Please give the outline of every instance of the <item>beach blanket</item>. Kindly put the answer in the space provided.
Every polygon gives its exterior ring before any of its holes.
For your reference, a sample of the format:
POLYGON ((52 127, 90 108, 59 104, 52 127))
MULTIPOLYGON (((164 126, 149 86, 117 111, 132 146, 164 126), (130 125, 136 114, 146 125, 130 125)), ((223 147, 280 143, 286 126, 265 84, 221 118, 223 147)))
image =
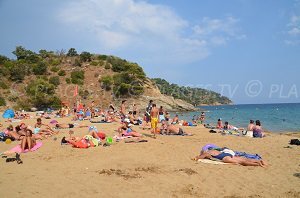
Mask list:
MULTIPOLYGON (((5 154, 12 153, 26 153, 30 151, 27 149, 22 152, 21 146, 19 145, 18 145, 14 147, 8 151, 4 152, 5 154)), ((42 146, 42 142, 37 142, 35 146, 31 149, 31 152, 35 151, 41 147, 42 146)))
POLYGON ((204 163, 208 164, 221 165, 227 165, 230 163, 225 163, 220 161, 216 161, 208 159, 198 159, 197 163, 198 162, 204 163))

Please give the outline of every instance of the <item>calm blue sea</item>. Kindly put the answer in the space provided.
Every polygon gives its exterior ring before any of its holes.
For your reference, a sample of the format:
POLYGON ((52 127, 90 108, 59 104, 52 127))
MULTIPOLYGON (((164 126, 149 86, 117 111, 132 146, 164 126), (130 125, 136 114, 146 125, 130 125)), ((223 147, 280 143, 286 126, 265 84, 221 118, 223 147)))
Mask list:
MULTIPOLYGON (((239 127, 247 127, 250 119, 256 120, 260 120, 264 129, 269 131, 276 132, 282 132, 286 131, 293 132, 300 132, 300 103, 294 103, 292 104, 255 104, 239 105, 235 105, 213 106, 202 107, 200 108, 206 112, 206 122, 211 124, 216 125, 218 118, 222 118, 223 122, 228 121, 232 125, 239 127)), ((188 112, 186 113, 179 113, 180 119, 192 120, 193 115, 199 115, 199 112, 188 112)))

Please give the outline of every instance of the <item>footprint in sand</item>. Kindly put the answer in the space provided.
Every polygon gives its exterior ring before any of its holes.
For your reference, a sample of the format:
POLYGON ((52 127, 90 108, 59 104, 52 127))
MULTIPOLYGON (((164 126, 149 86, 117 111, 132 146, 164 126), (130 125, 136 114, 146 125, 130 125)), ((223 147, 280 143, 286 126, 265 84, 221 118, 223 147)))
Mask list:
POLYGON ((180 169, 177 171, 182 172, 183 172, 187 174, 187 175, 191 175, 198 174, 197 172, 190 168, 183 168, 185 169, 180 169))

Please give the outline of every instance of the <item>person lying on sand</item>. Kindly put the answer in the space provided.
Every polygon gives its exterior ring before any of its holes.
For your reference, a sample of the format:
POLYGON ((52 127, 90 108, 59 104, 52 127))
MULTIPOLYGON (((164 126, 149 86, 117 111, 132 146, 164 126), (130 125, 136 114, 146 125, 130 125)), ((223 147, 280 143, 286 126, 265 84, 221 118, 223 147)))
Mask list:
POLYGON ((210 149, 212 150, 201 151, 200 155, 199 155, 192 159, 196 161, 200 159, 216 159, 220 160, 225 163, 228 163, 236 165, 251 166, 258 166, 265 167, 268 165, 262 160, 250 159, 242 157, 235 156, 235 152, 229 149, 224 149, 220 151, 218 150, 210 149))
POLYGON ((77 137, 71 137, 67 139, 68 138, 63 137, 62 141, 60 142, 64 143, 68 143, 72 145, 77 148, 83 148, 96 147, 100 145, 101 145, 101 138, 95 130, 91 130, 88 135, 86 135, 81 138, 77 137))
POLYGON ((122 136, 129 136, 138 137, 142 137, 142 134, 139 133, 133 130, 132 127, 133 125, 131 124, 129 119, 124 119, 124 121, 120 127, 119 126, 118 131, 121 137, 122 136))
MULTIPOLYGON (((28 127, 25 123, 21 123, 21 124, 15 127, 16 133, 21 136, 26 136, 27 132, 27 128, 28 129, 32 131, 32 127, 28 127)), ((40 140, 44 138, 39 134, 33 134, 30 136, 36 140, 40 139, 40 140)), ((20 136, 19 140, 21 138, 20 136)))
POLYGON ((226 130, 232 130, 236 131, 240 130, 244 130, 244 128, 239 128, 229 124, 230 123, 226 121, 224 126, 223 129, 226 130))
POLYGON ((183 129, 172 124, 167 124, 169 123, 164 120, 162 120, 161 130, 160 132, 161 134, 172 135, 180 135, 184 136, 185 135, 189 136, 193 135, 191 133, 187 133, 183 131, 183 129))
POLYGON ((55 126, 56 128, 63 129, 79 128, 81 128, 90 127, 86 125, 73 123, 74 124, 70 123, 68 124, 64 123, 61 123, 63 124, 56 123, 55 126))
POLYGON ((12 125, 9 125, 5 131, 4 129, 4 133, 12 140, 20 140, 24 138, 24 135, 22 135, 18 134, 15 130, 14 132, 14 129, 12 125))
POLYGON ((34 127, 35 127, 34 132, 35 134, 39 133, 44 135, 48 135, 50 136, 54 134, 56 134, 58 133, 53 130, 52 129, 50 126, 42 123, 42 119, 41 118, 37 118, 37 122, 34 127))

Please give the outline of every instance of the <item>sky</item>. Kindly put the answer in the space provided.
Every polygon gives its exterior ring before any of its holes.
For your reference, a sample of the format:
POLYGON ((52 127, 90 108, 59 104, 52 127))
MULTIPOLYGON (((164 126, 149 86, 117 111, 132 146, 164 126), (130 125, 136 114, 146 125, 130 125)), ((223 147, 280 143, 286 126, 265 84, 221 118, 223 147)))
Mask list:
POLYGON ((0 53, 11 58, 15 58, 11 52, 19 45, 36 52, 42 49, 57 51, 63 49, 75 48, 78 52, 87 51, 92 53, 114 55, 139 64, 150 78, 156 77, 163 78, 170 82, 185 86, 206 88, 220 93, 228 97, 237 104, 274 103, 300 102, 300 0, 206 0, 69 0, 23 0, 0 0, 0 53))

